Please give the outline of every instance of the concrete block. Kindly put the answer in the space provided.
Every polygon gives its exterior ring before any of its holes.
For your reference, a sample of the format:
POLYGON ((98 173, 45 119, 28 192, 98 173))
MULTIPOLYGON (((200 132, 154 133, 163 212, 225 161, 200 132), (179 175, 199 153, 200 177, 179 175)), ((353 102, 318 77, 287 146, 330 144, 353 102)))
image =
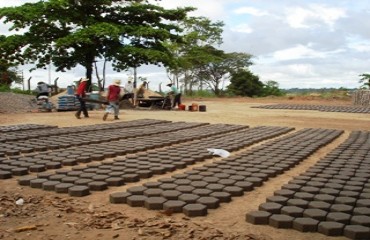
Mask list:
POLYGON ((318 227, 319 221, 312 218, 298 217, 293 220, 293 229, 294 229, 301 232, 316 232, 318 227))
POLYGON ((109 199, 110 199, 110 203, 118 204, 119 203, 127 203, 127 198, 130 196, 132 196, 132 194, 128 192, 114 192, 116 193, 111 193, 109 199))
POLYGON ((84 186, 80 185, 81 186, 73 186, 68 189, 68 192, 70 196, 79 197, 81 197, 86 196, 90 194, 89 188, 88 186, 84 186))
POLYGON ((278 228, 291 228, 293 223, 294 218, 290 216, 286 215, 278 214, 273 214, 269 219, 269 225, 278 228))
POLYGON ((183 212, 186 216, 190 217, 203 216, 207 215, 207 207, 205 205, 197 203, 191 203, 193 204, 188 204, 183 207, 183 212))
POLYGON ((269 223, 269 218, 272 214, 268 212, 264 211, 253 211, 246 214, 246 221, 253 224, 258 225, 264 225, 269 223))
POLYGON ((345 225, 341 223, 326 221, 322 222, 320 222, 318 226, 318 232, 328 236, 340 236, 344 233, 343 232, 345 225))

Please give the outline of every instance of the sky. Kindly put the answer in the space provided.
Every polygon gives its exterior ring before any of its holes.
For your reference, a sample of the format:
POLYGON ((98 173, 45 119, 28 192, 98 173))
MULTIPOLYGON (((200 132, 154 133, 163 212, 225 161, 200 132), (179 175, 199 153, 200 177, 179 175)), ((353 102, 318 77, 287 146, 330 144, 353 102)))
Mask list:
MULTIPOLYGON (((361 87, 359 74, 370 73, 370 1, 366 0, 235 0, 214 0, 210 1, 200 0, 161 0, 163 1, 152 1, 166 8, 189 6, 197 8, 191 15, 207 17, 214 21, 222 21, 225 25, 223 29, 223 44, 217 47, 227 52, 242 52, 251 54, 253 63, 250 69, 262 82, 273 81, 277 82, 282 89, 297 88, 354 88, 361 87)), ((30 66, 22 66, 23 74, 26 80, 31 77, 31 86, 35 86, 38 81, 52 82, 59 77, 57 86, 66 87, 84 75, 84 70, 81 66, 64 73, 56 72, 52 66, 48 69, 29 72, 30 66)), ((147 78, 150 83, 150 87, 157 91, 159 83, 165 84, 169 82, 165 69, 154 66, 137 68, 138 76, 147 78)), ((117 73, 108 68, 107 73, 107 84, 116 79, 121 79, 124 83, 133 71, 117 73)), ((0 7, 21 5, 27 2, 36 2, 36 0, 14 0, 0 2, 0 7)), ((9 34, 7 25, 0 22, 0 34, 9 34)))

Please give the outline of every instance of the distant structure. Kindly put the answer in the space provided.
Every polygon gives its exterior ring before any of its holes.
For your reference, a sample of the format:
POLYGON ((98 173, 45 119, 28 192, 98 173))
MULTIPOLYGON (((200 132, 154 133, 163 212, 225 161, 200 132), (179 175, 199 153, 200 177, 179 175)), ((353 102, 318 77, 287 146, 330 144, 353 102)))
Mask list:
POLYGON ((358 90, 354 92, 352 96, 352 101, 353 105, 368 106, 370 106, 370 90, 358 90))

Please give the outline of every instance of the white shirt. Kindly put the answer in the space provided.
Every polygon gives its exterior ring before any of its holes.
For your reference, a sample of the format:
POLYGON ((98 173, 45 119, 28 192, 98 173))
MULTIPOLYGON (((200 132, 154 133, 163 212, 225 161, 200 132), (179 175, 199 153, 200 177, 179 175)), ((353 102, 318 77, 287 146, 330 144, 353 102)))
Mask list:
POLYGON ((133 84, 131 83, 126 83, 124 89, 125 87, 125 92, 130 93, 134 92, 133 91, 133 84))

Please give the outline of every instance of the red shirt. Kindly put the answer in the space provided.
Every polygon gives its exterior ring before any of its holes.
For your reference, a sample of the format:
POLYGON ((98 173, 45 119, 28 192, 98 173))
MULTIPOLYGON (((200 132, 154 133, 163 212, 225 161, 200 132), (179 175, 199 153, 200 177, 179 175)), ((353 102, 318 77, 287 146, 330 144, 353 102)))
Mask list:
POLYGON ((108 92, 107 99, 109 102, 114 102, 119 101, 121 88, 118 86, 114 85, 110 85, 108 88, 108 92))
POLYGON ((87 95, 85 94, 86 92, 87 81, 84 81, 80 83, 77 89, 76 94, 77 95, 82 96, 80 97, 84 97, 87 95))

